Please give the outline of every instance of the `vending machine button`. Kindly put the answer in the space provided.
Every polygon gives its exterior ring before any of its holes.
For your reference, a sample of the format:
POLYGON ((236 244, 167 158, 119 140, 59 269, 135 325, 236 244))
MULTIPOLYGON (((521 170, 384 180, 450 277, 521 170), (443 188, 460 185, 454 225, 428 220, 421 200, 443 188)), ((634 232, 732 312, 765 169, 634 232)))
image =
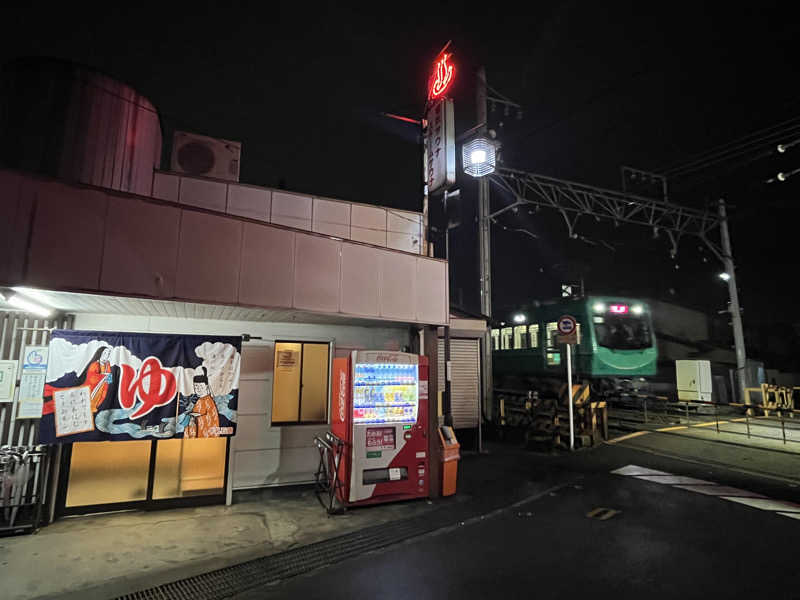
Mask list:
POLYGON ((404 433, 404 437, 406 440, 410 440, 412 437, 412 436, 411 432, 406 432, 404 433))

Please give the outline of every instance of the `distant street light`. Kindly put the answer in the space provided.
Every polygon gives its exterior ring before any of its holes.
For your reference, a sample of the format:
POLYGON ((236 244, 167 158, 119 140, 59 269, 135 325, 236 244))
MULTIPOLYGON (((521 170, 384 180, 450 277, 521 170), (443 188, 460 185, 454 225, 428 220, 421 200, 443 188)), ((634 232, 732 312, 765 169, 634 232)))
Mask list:
POLYGON ((718 276, 719 278, 726 282, 730 280, 730 274, 726 272, 722 272, 718 274, 718 276))
POLYGON ((517 323, 523 323, 527 320, 525 315, 520 313, 521 314, 515 314, 513 318, 514 322, 517 323))
POLYGON ((490 174, 495 171, 496 163, 496 144, 491 140, 483 136, 479 136, 465 143, 462 147, 462 157, 464 172, 474 177, 482 177, 490 174))

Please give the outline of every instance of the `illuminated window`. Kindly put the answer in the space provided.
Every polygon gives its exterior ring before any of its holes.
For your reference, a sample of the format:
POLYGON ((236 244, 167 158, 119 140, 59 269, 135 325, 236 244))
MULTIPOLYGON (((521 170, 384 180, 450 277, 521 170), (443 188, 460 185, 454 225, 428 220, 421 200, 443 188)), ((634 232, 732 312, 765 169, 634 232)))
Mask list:
POLYGON ((529 347, 534 348, 539 348, 539 324, 533 324, 528 326, 529 347))
POLYGON ((309 423, 325 423, 327 419, 329 364, 329 343, 276 342, 275 347, 272 410, 272 425, 309 423))
POLYGON ((548 366, 556 366, 561 364, 561 355, 558 347, 557 340, 558 331, 557 322, 553 321, 546 324, 546 362, 548 366))
POLYGON ((553 321, 546 324, 546 347, 549 349, 558 349, 557 339, 558 331, 557 322, 553 321))
POLYGON ((499 329, 491 329, 492 346, 493 350, 500 350, 500 333, 499 329))
POLYGON ((507 350, 512 349, 513 331, 513 327, 506 327, 501 330, 501 350, 507 350))
POLYGON ((521 325, 519 326, 515 326, 513 330, 514 332, 514 349, 523 349, 529 347, 527 325, 521 325))

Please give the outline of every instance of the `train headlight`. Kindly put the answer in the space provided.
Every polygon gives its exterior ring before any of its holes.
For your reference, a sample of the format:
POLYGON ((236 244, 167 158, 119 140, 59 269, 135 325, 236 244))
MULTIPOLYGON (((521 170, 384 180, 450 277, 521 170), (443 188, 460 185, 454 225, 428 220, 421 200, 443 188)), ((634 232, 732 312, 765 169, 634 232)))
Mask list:
POLYGON ((643 310, 643 306, 639 305, 634 305, 631 310, 632 314, 639 315, 643 314, 644 308, 643 310))
POLYGON ((604 313, 606 310, 606 306, 604 303, 598 302, 593 305, 593 308, 594 312, 599 313, 604 313))

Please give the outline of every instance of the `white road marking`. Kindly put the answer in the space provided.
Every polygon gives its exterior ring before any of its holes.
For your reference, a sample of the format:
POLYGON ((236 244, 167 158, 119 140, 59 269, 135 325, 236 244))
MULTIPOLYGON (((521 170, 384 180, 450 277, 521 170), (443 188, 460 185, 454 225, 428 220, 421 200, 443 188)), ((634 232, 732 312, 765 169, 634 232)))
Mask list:
POLYGON ((614 474, 630 476, 651 475, 670 475, 667 473, 634 465, 628 465, 610 472, 614 474))
POLYGON ((726 500, 735 502, 763 510, 771 511, 800 512, 800 505, 786 501, 775 500, 768 498, 747 498, 727 496, 720 496, 726 500))
POLYGON ((777 514, 791 518, 800 520, 800 513, 799 513, 778 512, 777 514))
POLYGON ((732 487, 717 485, 675 485, 674 487, 689 491, 698 492, 706 495, 717 496, 733 496, 755 498, 766 498, 763 495, 748 491, 732 487))
POLYGON ((780 515, 795 519, 800 520, 800 504, 792 502, 772 499, 757 493, 728 486, 723 486, 716 483, 684 476, 680 476, 635 465, 629 465, 611 471, 612 474, 628 476, 638 479, 670 486, 688 491, 696 492, 762 510, 774 512, 780 515))
POLYGON ((711 486, 716 485, 712 482, 701 480, 690 477, 665 474, 666 475, 643 475, 635 476, 635 478, 662 484, 671 485, 707 485, 711 486))

